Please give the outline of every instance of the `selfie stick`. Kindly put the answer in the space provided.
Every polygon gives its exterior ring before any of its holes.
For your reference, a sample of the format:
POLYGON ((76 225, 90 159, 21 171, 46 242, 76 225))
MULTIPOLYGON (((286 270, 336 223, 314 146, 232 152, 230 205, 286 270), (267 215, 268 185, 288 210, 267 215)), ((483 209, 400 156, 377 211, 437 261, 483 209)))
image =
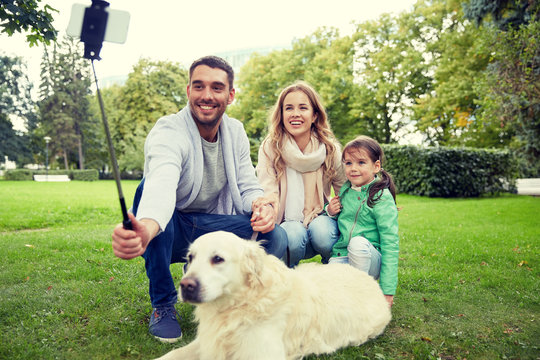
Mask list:
POLYGON ((134 229, 128 216, 121 184, 120 175, 108 124, 105 113, 104 105, 99 87, 94 64, 95 59, 100 60, 99 54, 105 35, 105 30, 107 25, 108 13, 105 8, 109 6, 108 2, 100 0, 92 0, 91 7, 86 8, 81 33, 81 40, 84 44, 84 57, 91 61, 97 92, 103 123, 108 144, 110 157, 114 175, 118 191, 123 218, 123 228, 130 230, 134 229))

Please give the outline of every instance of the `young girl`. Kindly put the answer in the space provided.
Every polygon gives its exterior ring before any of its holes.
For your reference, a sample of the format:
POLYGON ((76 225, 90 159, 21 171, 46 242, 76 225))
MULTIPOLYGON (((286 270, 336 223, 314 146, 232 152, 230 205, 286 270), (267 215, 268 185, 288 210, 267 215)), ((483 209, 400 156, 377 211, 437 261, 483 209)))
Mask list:
POLYGON ((376 141, 366 136, 360 136, 348 143, 343 150, 342 157, 346 176, 348 180, 340 190, 339 196, 334 197, 327 206, 326 210, 329 215, 334 217, 338 215, 338 227, 340 231, 340 238, 333 247, 332 256, 329 262, 347 263, 367 273, 376 279, 380 279, 380 286, 390 306, 392 306, 398 278, 398 259, 399 245, 397 209, 395 199, 395 186, 391 177, 381 166, 384 154, 382 149, 376 141))
POLYGON ((277 223, 287 232, 290 257, 290 266, 295 266, 301 260, 320 254, 323 262, 327 262, 339 234, 335 220, 323 214, 324 204, 330 199, 332 187, 336 193, 346 180, 342 166, 340 146, 331 129, 323 106, 316 91, 305 82, 297 82, 282 90, 270 118, 268 135, 263 141, 259 150, 257 172, 259 181, 271 203, 277 211, 277 223))

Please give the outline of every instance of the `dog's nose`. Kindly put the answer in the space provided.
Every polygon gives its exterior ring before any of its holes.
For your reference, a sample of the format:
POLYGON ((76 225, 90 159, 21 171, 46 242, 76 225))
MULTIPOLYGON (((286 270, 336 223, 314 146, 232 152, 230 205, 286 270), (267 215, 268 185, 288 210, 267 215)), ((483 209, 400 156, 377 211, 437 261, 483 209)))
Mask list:
POLYGON ((181 288, 186 291, 191 291, 195 290, 198 286, 198 281, 195 279, 189 277, 185 277, 181 280, 180 284, 181 288))
POLYGON ((199 297, 199 283, 197 279, 190 277, 183 277, 180 283, 182 298, 184 301, 195 302, 199 301, 198 295, 199 297))

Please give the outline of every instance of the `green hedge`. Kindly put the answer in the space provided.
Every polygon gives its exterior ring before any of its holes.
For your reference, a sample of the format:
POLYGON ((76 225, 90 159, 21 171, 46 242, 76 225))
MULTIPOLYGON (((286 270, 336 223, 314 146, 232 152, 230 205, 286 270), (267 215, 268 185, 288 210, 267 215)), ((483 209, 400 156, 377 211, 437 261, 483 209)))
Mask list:
POLYGON ((432 147, 427 148, 414 146, 384 145, 386 160, 385 168, 393 175, 398 191, 402 193, 433 197, 475 197, 485 194, 495 194, 503 192, 516 192, 517 162, 509 151, 466 148, 432 147))
POLYGON ((88 181, 97 181, 99 178, 99 174, 98 170, 94 169, 89 169, 85 170, 76 170, 72 171, 72 176, 69 177, 73 179, 71 180, 88 181))
MULTIPOLYGON (((49 170, 48 173, 50 175, 68 175, 71 180, 86 181, 95 181, 99 179, 99 172, 94 169, 88 169, 86 170, 49 170)), ((5 180, 33 180, 33 175, 43 175, 48 174, 46 170, 15 169, 6 171, 4 177, 5 180)))
POLYGON ((24 169, 16 169, 12 170, 7 170, 4 175, 4 179, 7 180, 13 180, 17 181, 26 180, 33 180, 33 172, 32 170, 24 169))

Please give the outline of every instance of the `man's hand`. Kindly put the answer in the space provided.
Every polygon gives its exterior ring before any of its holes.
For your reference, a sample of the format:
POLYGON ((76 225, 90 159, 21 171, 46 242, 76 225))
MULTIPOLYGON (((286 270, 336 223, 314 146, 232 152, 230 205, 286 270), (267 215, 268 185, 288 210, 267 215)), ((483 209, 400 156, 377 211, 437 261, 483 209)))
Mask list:
POLYGON ((264 198, 259 198, 253 202, 252 209, 251 225, 254 232, 258 232, 265 233, 269 232, 273 230, 275 226, 275 222, 276 214, 273 206, 264 198))
POLYGON ((393 302, 394 296, 392 295, 384 295, 387 302, 388 302, 390 308, 391 307, 393 306, 393 302))
POLYGON ((148 219, 143 219, 139 222, 132 213, 127 213, 132 223, 133 230, 128 230, 124 229, 122 224, 118 224, 113 231, 112 236, 112 247, 115 255, 120 258, 128 260, 143 255, 149 243, 159 230, 159 225, 154 220, 148 219))
POLYGON ((330 216, 335 216, 339 213, 341 212, 342 207, 340 201, 339 196, 334 196, 330 201, 327 207, 327 211, 330 216))

